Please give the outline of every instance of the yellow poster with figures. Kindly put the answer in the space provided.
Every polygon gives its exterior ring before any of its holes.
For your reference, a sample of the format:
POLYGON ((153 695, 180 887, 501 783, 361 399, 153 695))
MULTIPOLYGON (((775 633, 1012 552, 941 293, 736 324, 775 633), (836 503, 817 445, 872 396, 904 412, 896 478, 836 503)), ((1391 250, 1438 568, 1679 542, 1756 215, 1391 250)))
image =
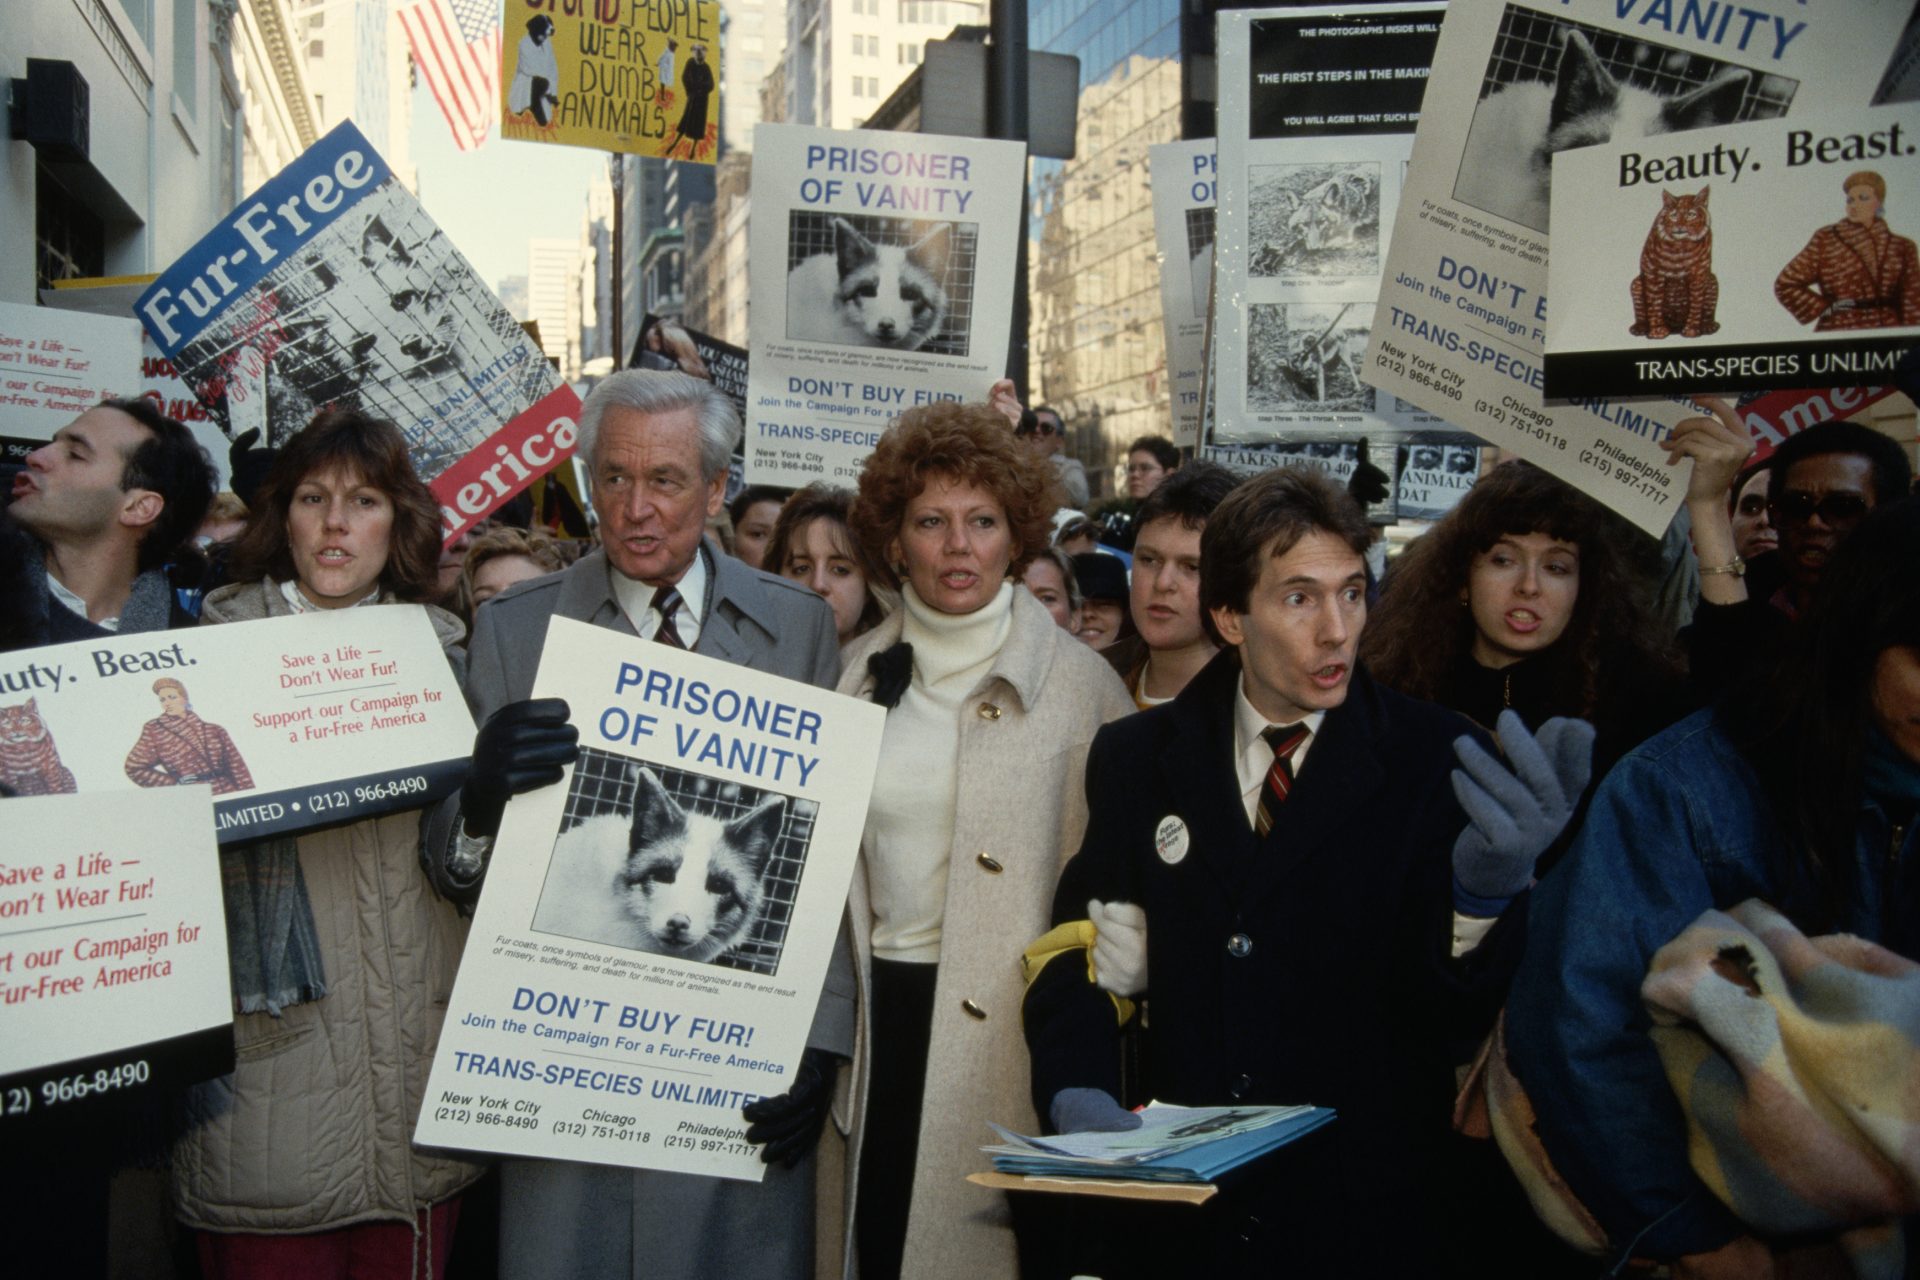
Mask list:
POLYGON ((504 0, 501 52, 502 132, 508 140, 554 143, 712 164, 717 159, 720 10, 717 0, 504 0))

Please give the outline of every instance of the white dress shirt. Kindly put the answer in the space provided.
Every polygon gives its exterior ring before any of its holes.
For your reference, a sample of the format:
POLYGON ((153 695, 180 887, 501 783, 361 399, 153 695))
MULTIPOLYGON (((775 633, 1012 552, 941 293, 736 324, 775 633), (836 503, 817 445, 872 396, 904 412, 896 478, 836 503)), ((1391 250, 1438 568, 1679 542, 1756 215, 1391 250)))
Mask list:
MULTIPOLYGON (((1255 825, 1258 799, 1276 754, 1262 735, 1274 725, 1252 705, 1245 692, 1244 673, 1236 688, 1234 725, 1236 768, 1245 811, 1250 827, 1255 825)), ((1327 712, 1317 711, 1292 724, 1305 725, 1310 735, 1292 753, 1292 772, 1297 779, 1318 734, 1327 712)))
MULTIPOLYGON (((664 590, 627 577, 614 568, 609 560, 608 571, 612 594, 640 638, 649 640, 656 637, 662 624, 662 613, 653 603, 664 590)), ((674 586, 683 599, 674 619, 675 629, 686 649, 692 650, 697 642, 705 609, 708 574, 704 550, 697 552, 686 572, 674 586)))

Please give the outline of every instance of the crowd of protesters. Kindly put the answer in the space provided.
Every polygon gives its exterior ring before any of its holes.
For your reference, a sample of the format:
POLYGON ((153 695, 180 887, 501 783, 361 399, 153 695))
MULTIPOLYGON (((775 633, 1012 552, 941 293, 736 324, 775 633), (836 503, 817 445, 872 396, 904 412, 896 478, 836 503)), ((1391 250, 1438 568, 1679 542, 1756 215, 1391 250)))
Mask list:
MULTIPOLYGON (((604 378, 581 413, 592 545, 539 525, 527 504, 443 547, 437 508, 392 423, 330 410, 270 451, 237 444, 228 494, 187 432, 142 401, 105 401, 26 458, 1 525, 0 650, 337 609, 423 604, 480 726, 460 792, 428 808, 222 849, 238 1061, 233 1074, 0 1151, 18 1274, 268 1276, 1241 1276, 1912 1275, 1920 1205, 1920 505, 1906 448, 1855 422, 1808 427, 1755 466, 1747 430, 1723 403, 1670 433, 1671 459, 1690 462, 1678 562, 1598 502, 1524 461, 1502 461, 1377 575, 1377 538, 1355 494, 1305 467, 1242 478, 1147 436, 1126 451, 1126 500, 1096 517, 1057 411, 1021 408, 1004 382, 981 404, 932 403, 899 416, 849 488, 725 490, 741 421, 709 381, 650 368, 604 378), (423 1149, 410 1142, 456 969, 509 799, 558 781, 579 750, 566 703, 530 697, 547 623, 555 615, 817 685, 886 708, 879 767, 833 960, 790 1089, 744 1109, 763 1182, 423 1149), (1026 1133, 1128 1130, 1148 1100, 1194 1105, 1323 1104, 1335 1124, 1243 1170, 1202 1207, 998 1191, 970 1183, 990 1121, 1026 1133)), ((191 714, 186 687, 172 681, 162 710, 191 714)))

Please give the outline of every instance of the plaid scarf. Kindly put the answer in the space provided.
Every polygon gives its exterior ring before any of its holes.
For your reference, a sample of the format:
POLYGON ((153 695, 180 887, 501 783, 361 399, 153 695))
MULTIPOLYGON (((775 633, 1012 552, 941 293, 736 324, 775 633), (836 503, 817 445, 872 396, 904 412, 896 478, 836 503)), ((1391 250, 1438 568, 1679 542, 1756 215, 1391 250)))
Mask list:
POLYGON ((237 1013, 265 1012, 278 1019, 286 1007, 320 999, 327 994, 324 968, 312 908, 299 863, 297 840, 289 835, 252 843, 223 847, 220 853, 233 992, 237 1013))

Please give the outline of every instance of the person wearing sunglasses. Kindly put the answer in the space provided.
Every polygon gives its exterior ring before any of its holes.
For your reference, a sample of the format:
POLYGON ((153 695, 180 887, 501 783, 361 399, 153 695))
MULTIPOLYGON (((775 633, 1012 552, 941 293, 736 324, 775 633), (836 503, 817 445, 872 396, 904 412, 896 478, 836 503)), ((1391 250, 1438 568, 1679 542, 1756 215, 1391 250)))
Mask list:
POLYGON ((1066 428, 1058 412, 1049 406, 1038 406, 1022 419, 1015 431, 1016 437, 1038 456, 1047 460, 1053 468, 1066 498, 1067 505, 1076 510, 1085 510, 1090 503, 1090 491, 1084 464, 1066 452, 1066 428))
POLYGON ((1746 560, 1735 551, 1733 518, 1725 495, 1733 489, 1746 448, 1744 433, 1729 412, 1725 419, 1691 419, 1677 427, 1668 445, 1679 455, 1696 457, 1688 501, 1701 577, 1701 602, 1683 636, 1696 693, 1706 700, 1717 698, 1748 675, 1765 672, 1776 660, 1792 624, 1807 608, 1834 553, 1872 509, 1906 496, 1912 488, 1913 465, 1899 442, 1861 423, 1842 421, 1816 425, 1787 438, 1770 457, 1766 511, 1777 537, 1778 587, 1770 590, 1748 581, 1746 560))

